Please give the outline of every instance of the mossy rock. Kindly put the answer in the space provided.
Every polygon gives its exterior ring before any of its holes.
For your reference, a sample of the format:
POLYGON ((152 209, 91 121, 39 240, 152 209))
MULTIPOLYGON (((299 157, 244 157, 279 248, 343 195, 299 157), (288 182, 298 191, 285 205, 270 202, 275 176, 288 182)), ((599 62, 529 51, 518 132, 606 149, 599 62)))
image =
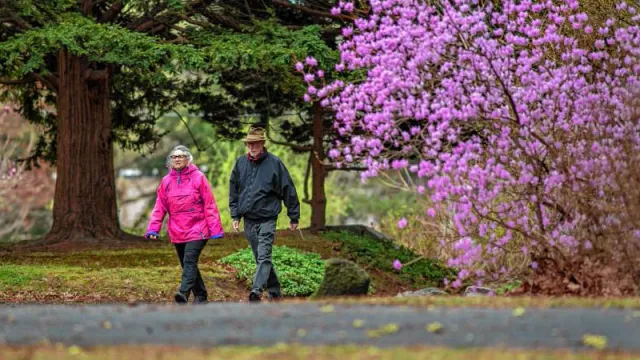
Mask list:
POLYGON ((334 258, 327 261, 325 267, 325 272, 323 280, 320 286, 312 297, 343 296, 350 296, 365 295, 368 293, 371 279, 367 272, 361 268, 355 263, 347 260, 334 258))

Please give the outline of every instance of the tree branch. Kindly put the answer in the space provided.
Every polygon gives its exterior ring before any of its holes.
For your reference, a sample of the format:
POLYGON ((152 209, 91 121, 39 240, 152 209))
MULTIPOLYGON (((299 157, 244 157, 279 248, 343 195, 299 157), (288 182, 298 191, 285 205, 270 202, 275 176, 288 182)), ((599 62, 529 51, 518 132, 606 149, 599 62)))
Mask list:
POLYGON ((325 165, 325 171, 365 171, 369 169, 365 167, 338 167, 334 165, 325 165))
POLYGON ((100 23, 106 23, 114 21, 121 12, 124 6, 123 7, 123 2, 122 0, 114 2, 109 9, 102 14, 99 20, 100 23))
POLYGON ((176 113, 179 118, 183 124, 184 124, 188 131, 194 143, 194 144, 199 152, 204 151, 204 149, 200 148, 195 137, 188 124, 181 114, 177 111, 175 110, 171 110, 175 113, 176 113))
POLYGON ((57 92, 59 88, 59 82, 58 77, 52 74, 42 75, 34 73, 34 77, 39 81, 45 84, 50 90, 55 91, 57 92))
POLYGON ((0 78, 0 84, 7 85, 20 85, 34 82, 37 79, 32 75, 27 75, 27 76, 21 79, 16 79, 0 78))
POLYGON ((292 3, 287 0, 272 0, 272 4, 283 7, 297 10, 308 15, 319 17, 328 18, 346 21, 353 22, 356 18, 345 15, 340 14, 338 15, 334 15, 329 12, 318 10, 313 9, 300 5, 292 3))
POLYGON ((109 75, 109 71, 108 68, 99 70, 87 68, 83 72, 83 78, 88 81, 101 81, 106 80, 109 75))
POLYGON ((280 141, 275 140, 268 136, 269 141, 275 144, 280 145, 287 146, 294 150, 294 151, 305 152, 310 152, 312 149, 312 147, 307 145, 302 145, 291 143, 280 141))

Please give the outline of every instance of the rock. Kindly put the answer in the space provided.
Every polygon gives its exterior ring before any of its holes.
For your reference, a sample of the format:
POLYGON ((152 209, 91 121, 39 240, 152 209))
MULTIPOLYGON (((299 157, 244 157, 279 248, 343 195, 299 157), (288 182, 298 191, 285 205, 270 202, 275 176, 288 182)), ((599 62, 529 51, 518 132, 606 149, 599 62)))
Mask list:
POLYGON ((325 268, 325 272, 323 281, 318 289, 311 297, 365 295, 369 292, 370 278, 366 271, 353 262, 343 259, 329 259, 326 263, 325 268))
POLYGON ((397 297, 407 297, 428 296, 438 296, 447 295, 449 294, 445 291, 437 288, 429 287, 415 291, 406 291, 398 294, 397 297))
POLYGON ((472 286, 468 286, 464 293, 464 296, 491 296, 495 295, 495 291, 493 289, 484 287, 472 286))

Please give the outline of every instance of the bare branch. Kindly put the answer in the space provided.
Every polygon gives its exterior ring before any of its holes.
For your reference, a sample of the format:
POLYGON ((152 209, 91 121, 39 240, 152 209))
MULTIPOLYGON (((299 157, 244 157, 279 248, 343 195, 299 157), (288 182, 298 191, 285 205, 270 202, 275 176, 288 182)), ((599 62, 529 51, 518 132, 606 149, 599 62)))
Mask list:
POLYGON ((21 79, 16 79, 0 78, 0 84, 7 85, 20 85, 34 82, 36 79, 35 77, 31 75, 27 75, 27 76, 21 79))
POLYGON ((188 131, 198 151, 204 151, 198 144, 196 139, 188 124, 184 118, 178 111, 174 110, 172 110, 179 118, 183 124, 184 124, 188 131))
POLYGON ((58 77, 52 74, 42 75, 34 73, 34 77, 39 81, 43 83, 52 91, 53 91, 57 92, 59 87, 59 82, 58 77))
POLYGON ((114 21, 121 12, 124 6, 123 7, 123 2, 122 0, 114 2, 109 9, 103 13, 99 20, 100 23, 106 23, 114 21))
POLYGON ((325 171, 365 171, 369 169, 365 167, 359 167, 355 166, 351 167, 338 167, 334 165, 325 165, 325 171))
POLYGON ((296 151, 303 152, 310 152, 312 149, 312 147, 307 145, 302 145, 291 143, 280 141, 275 140, 268 136, 269 141, 275 144, 280 145, 287 146, 296 151))
POLYGON ((308 15, 319 17, 328 18, 345 21, 352 22, 356 19, 353 17, 341 14, 337 15, 334 15, 328 12, 317 10, 304 6, 293 3, 286 0, 272 0, 272 4, 279 6, 298 10, 299 11, 308 15))
POLYGON ((88 81, 102 81, 107 79, 109 75, 109 70, 108 68, 104 69, 99 69, 101 70, 87 68, 83 72, 83 78, 88 81))

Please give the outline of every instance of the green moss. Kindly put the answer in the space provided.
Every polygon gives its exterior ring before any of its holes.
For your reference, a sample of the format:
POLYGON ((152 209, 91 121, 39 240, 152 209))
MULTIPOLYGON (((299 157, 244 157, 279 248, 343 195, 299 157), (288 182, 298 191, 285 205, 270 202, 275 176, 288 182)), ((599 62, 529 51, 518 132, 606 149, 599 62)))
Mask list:
POLYGON ((3 289, 11 287, 22 286, 26 285, 32 282, 34 279, 41 278, 43 274, 40 269, 26 266, 14 265, 6 265, 0 266, 0 289, 3 289))
POLYGON ((342 259, 330 259, 325 266, 325 273, 322 283, 313 296, 314 298, 332 296, 365 295, 368 293, 371 280, 367 272, 354 263, 350 261, 342 259))
POLYGON ((360 235, 345 231, 340 232, 328 232, 321 234, 327 239, 341 243, 341 252, 366 269, 374 269, 381 270, 387 273, 396 275, 402 280, 414 287, 441 286, 444 278, 452 278, 456 275, 454 270, 443 265, 439 261, 431 259, 422 259, 405 267, 400 271, 394 270, 392 266, 393 260, 398 259, 404 264, 419 257, 419 255, 407 248, 386 240, 379 240, 366 235, 360 235))

